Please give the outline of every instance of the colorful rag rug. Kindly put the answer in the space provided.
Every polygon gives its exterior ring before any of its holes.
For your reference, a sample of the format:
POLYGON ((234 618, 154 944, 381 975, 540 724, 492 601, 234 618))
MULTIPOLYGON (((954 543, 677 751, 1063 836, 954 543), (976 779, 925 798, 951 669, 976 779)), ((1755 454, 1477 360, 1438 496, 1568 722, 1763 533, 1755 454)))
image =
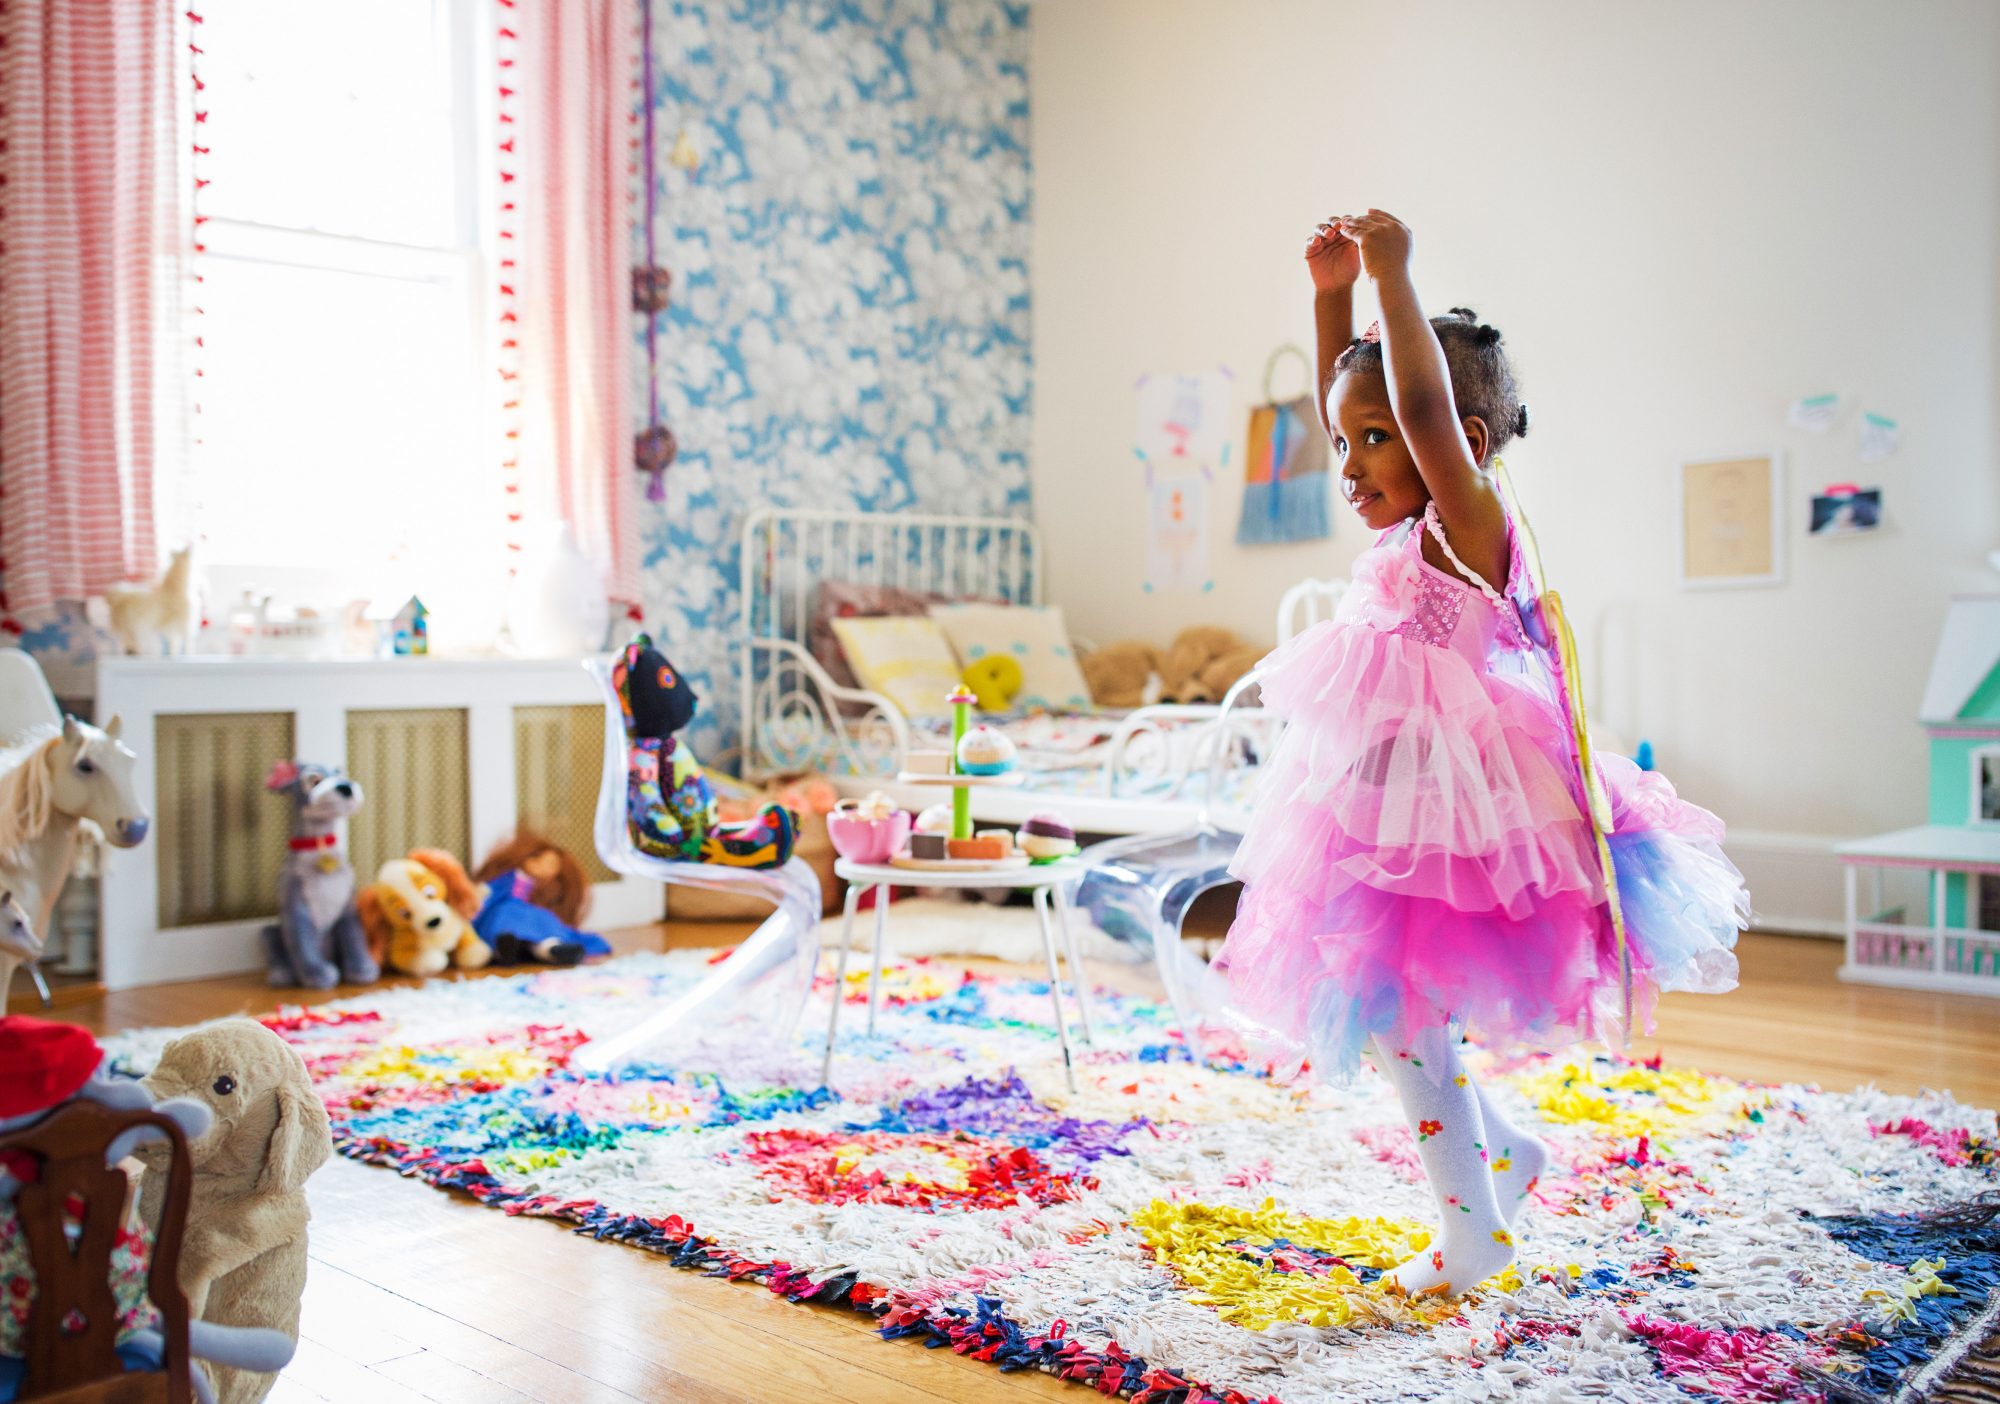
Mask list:
MULTIPOLYGON (((1380 1270, 1422 1247, 1430 1203, 1397 1102, 1372 1076, 1349 1090, 1279 1086, 1236 1054, 1197 1065, 1159 1005, 1099 992, 1077 1096, 1064 1089, 1046 985, 913 963, 893 970, 877 1037, 856 1009, 844 1021, 833 1095, 818 1085, 816 1040, 827 1006, 816 998, 795 1045, 693 1049, 611 1080, 568 1072, 571 1051, 655 1007, 707 968, 698 954, 634 957, 597 968, 434 984, 268 1018, 307 1058, 346 1155, 413 1174, 509 1211, 573 1220, 580 1232, 651 1248, 682 1266, 761 1281, 781 1295, 870 1312, 885 1337, 915 1336, 1009 1369, 1033 1368, 1155 1403, 1460 1399, 1667 1401, 1890 1398, 1908 1383, 1935 1384, 1991 1333, 2000 1255, 1994 1115, 1949 1100, 1752 1085, 1680 1068, 1578 1055, 1499 1068, 1476 1058, 1498 1097, 1542 1129, 1556 1156, 1518 1227, 1519 1263, 1463 1303, 1397 1299, 1375 1285, 1380 1270)), ((122 1054, 139 1067, 158 1038, 134 1037, 122 1054)))

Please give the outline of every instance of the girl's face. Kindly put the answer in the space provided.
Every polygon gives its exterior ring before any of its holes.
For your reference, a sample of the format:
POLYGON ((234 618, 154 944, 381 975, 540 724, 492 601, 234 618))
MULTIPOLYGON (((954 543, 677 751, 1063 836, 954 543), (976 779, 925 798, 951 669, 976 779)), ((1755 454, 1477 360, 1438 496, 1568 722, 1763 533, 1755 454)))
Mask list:
POLYGON ((1430 496, 1398 427, 1383 375, 1348 372, 1337 377, 1329 394, 1328 413, 1333 434, 1336 462, 1345 495, 1370 530, 1382 530, 1422 513, 1430 496))

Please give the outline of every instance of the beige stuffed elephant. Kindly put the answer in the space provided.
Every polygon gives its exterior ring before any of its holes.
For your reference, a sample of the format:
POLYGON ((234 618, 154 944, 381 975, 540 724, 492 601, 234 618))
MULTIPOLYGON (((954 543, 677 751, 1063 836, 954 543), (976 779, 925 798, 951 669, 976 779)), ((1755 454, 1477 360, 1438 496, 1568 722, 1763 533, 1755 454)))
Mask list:
MULTIPOLYGON (((214 1115, 211 1129, 188 1143, 194 1171, 189 1216, 179 1275, 193 1318, 214 1323, 275 1329, 296 1340, 307 1268, 308 1218, 304 1182, 333 1154, 329 1121, 297 1051, 254 1019, 232 1019, 195 1030, 169 1044, 144 1085, 153 1098, 190 1097, 205 1103, 214 1115)), ((268 1395, 276 1375, 210 1365, 218 1404, 253 1404, 268 1395)), ((141 1212, 156 1227, 165 1193, 164 1176, 148 1174, 142 1190, 141 1212)))

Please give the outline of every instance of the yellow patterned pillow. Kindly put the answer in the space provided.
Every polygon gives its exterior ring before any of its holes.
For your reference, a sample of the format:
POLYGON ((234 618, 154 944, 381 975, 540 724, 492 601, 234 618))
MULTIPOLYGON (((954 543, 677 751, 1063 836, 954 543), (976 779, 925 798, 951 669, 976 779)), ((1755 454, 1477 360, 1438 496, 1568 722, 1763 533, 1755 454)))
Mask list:
POLYGON ((959 685, 960 669, 945 635, 936 622, 925 616, 892 616, 867 618, 836 618, 829 622, 861 686, 890 698, 907 716, 941 715, 949 710, 946 699, 959 685))

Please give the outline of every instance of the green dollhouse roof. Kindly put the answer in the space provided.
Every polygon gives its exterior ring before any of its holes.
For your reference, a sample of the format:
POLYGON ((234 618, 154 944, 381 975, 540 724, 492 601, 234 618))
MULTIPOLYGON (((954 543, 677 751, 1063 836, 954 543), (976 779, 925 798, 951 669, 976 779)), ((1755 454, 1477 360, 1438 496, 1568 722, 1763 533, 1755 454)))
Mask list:
POLYGON ((2000 720, 2000 688, 1986 686, 2000 667, 2000 595, 1956 595, 1949 603, 1945 624, 1934 657, 1920 712, 1920 720, 1927 725, 1942 725, 1962 720, 2000 720))

